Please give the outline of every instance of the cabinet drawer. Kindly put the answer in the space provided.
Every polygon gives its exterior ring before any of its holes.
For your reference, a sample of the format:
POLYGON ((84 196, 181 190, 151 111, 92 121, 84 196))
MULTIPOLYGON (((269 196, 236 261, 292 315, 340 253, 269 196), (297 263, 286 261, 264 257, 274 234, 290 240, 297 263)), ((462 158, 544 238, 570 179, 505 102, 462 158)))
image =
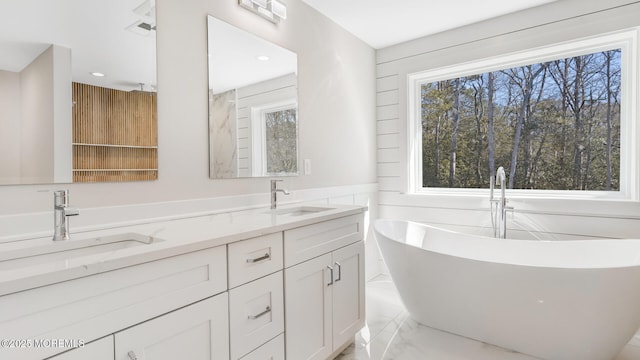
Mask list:
POLYGON ((283 275, 281 270, 276 273, 233 289, 229 293, 230 337, 231 359, 238 359, 276 336, 284 331, 283 275))
POLYGON ((363 239, 363 215, 359 214, 288 230, 284 232, 284 239, 285 267, 289 267, 307 260, 321 255, 363 239))
POLYGON ((284 360, 284 334, 280 334, 280 335, 245 356, 240 359, 242 360, 284 360))
POLYGON ((229 283, 229 287, 233 288, 259 278, 275 272, 283 268, 283 253, 282 232, 271 234, 251 239, 229 244, 228 249, 229 283))
POLYGON ((120 360, 142 359, 151 360, 173 360, 177 359, 200 360, 229 360, 228 335, 228 296, 226 292, 216 296, 203 300, 124 330, 115 334, 115 359, 120 360))
MULTIPOLYGON (((152 318, 227 290, 226 245, 150 262, 20 292, 0 297, 0 338, 24 338, 83 339, 87 342, 152 318)), ((39 359, 56 354, 64 349, 36 347, 28 349, 0 349, 0 359, 39 359)))

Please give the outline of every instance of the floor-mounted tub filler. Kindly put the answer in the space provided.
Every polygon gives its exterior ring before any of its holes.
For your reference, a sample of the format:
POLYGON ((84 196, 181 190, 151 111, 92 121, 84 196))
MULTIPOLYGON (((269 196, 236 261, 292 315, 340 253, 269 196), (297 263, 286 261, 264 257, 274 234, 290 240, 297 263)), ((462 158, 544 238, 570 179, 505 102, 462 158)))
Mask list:
POLYGON ((586 240, 552 241, 499 239, 456 232, 413 222, 381 219, 375 222, 375 234, 391 276, 410 315, 419 322, 431 327, 549 360, 608 360, 613 358, 635 334, 640 324, 640 240, 586 240))

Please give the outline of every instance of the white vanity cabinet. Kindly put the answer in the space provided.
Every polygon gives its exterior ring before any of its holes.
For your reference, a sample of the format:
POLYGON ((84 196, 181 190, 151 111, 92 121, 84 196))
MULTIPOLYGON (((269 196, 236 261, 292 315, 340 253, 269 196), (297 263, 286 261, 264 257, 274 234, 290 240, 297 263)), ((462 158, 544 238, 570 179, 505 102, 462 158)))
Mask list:
POLYGON ((285 360, 284 345, 284 334, 280 334, 279 336, 271 340, 257 349, 241 358, 243 360, 285 360))
POLYGON ((346 343, 350 343, 354 340, 354 336, 365 324, 365 292, 364 269, 364 243, 361 241, 337 250, 333 252, 334 282, 332 288, 333 294, 332 301, 333 347, 334 351, 346 343))
POLYGON ((173 360, 178 359, 201 360, 225 360, 229 358, 228 337, 228 296, 226 292, 132 327, 115 334, 115 360, 173 360))
MULTIPOLYGON (((227 282, 226 246, 220 246, 127 267, 6 295, 0 297, 0 338, 17 339, 78 339, 88 342, 116 333, 124 329, 137 327, 167 316, 171 319, 182 316, 189 317, 189 312, 173 312, 173 311, 221 293, 226 297, 227 282)), ((40 360, 62 352, 64 348, 34 346, 30 348, 0 348, 0 359, 40 360)), ((215 320, 228 328, 227 317, 215 320)), ((83 351, 84 347, 69 351, 69 356, 76 351, 83 351)), ((131 360, 126 357, 117 357, 118 360, 131 360)), ((226 313, 227 306, 219 305, 226 313)), ((119 345, 116 339, 115 344, 117 350, 119 345)), ((130 345, 131 350, 138 345, 130 345)))
POLYGON ((336 354, 353 341, 355 333, 364 326, 365 319, 363 218, 360 214, 285 231, 285 264, 289 261, 292 266, 285 268, 286 358, 300 360, 325 360, 336 354), (286 249, 293 249, 290 254, 286 249))
POLYGON ((89 343, 84 346, 53 357, 48 360, 173 360, 178 359, 201 360, 225 360, 229 359, 228 334, 228 297, 226 292, 153 319, 95 341, 89 343))
POLYGON ((282 342, 272 341, 284 333, 283 265, 283 247, 282 232, 263 236, 230 244, 228 248, 229 274, 230 354, 232 360, 251 358, 275 359, 283 357, 284 350, 282 342))
POLYGON ((363 214, 361 208, 350 207, 347 214, 338 209, 330 216, 286 218, 261 217, 266 220, 264 227, 242 234, 233 233, 226 239, 204 238, 200 241, 213 241, 212 248, 196 243, 190 253, 164 248, 162 257, 152 256, 126 260, 120 267, 109 268, 75 267, 70 270, 87 272, 75 277, 52 277, 53 281, 0 296, 0 339, 60 339, 81 341, 85 345, 77 348, 32 347, 28 349, 0 348, 0 359, 25 360, 176 360, 283 360, 328 359, 353 341, 355 333, 364 325, 364 271, 363 214))

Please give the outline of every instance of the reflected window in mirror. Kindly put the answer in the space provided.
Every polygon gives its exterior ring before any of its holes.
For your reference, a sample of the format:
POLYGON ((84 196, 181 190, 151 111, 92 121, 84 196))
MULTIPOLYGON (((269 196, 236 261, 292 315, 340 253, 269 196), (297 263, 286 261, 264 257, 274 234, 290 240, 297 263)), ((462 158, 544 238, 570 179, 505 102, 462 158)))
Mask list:
POLYGON ((254 162, 253 176, 284 176, 297 174, 297 106, 294 101, 280 105, 276 104, 256 109, 252 117, 254 133, 252 135, 252 143, 254 150, 254 159, 258 160, 254 162))

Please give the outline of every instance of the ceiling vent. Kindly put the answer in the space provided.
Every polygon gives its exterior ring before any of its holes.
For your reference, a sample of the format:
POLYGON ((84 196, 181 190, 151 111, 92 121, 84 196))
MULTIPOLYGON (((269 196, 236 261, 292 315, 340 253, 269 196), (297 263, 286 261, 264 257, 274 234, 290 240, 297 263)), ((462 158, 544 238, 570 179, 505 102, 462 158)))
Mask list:
POLYGON ((139 20, 132 24, 127 27, 126 29, 136 34, 143 36, 147 36, 153 33, 156 29, 155 25, 153 25, 149 23, 142 20, 139 20))
POLYGON ((126 29, 136 34, 143 36, 147 36, 151 34, 156 30, 155 21, 155 0, 146 0, 132 11, 140 19, 135 22, 127 27, 126 29))
POLYGON ((151 31, 154 30, 155 32, 156 27, 151 25, 151 24, 144 22, 142 22, 137 25, 137 26, 142 29, 147 31, 151 31))

